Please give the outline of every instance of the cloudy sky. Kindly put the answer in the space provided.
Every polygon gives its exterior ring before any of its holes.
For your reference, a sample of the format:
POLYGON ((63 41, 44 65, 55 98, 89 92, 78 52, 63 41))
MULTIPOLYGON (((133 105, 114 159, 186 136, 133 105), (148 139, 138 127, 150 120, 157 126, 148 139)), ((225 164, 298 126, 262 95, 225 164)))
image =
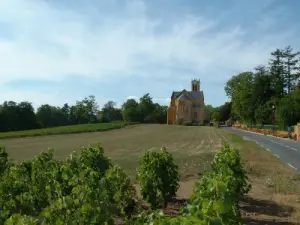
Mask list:
POLYGON ((219 105, 227 100, 224 91, 224 85, 229 78, 239 72, 250 70, 257 65, 266 63, 272 50, 290 45, 300 51, 300 30, 299 19, 300 1, 296 0, 283 1, 279 0, 218 0, 210 1, 202 0, 56 0, 0 0, 0 103, 6 100, 29 101, 36 107, 44 103, 60 105, 66 102, 73 104, 77 100, 89 95, 95 95, 101 107, 108 99, 121 103, 128 98, 149 93, 157 103, 168 104, 172 90, 190 89, 190 78, 200 78, 201 88, 204 92, 206 104, 219 105))

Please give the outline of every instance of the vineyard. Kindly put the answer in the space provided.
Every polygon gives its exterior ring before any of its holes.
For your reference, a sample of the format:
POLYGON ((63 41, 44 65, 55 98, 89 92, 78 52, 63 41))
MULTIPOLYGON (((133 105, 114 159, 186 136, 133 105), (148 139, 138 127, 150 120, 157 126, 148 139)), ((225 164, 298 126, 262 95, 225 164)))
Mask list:
POLYGON ((137 124, 138 123, 128 122, 113 122, 111 123, 101 123, 81 124, 77 125, 61 126, 57 127, 45 128, 29 130, 19 131, 1 132, 0 135, 0 139, 14 138, 25 137, 39 136, 54 135, 71 134, 80 133, 106 131, 115 129, 119 129, 129 125, 137 124))
POLYGON ((8 160, 8 154, 3 146, 0 150, 0 174, 1 178, 0 185, 0 224, 10 225, 21 224, 35 225, 40 224, 166 224, 223 224, 229 225, 242 224, 241 214, 239 208, 239 201, 250 189, 238 150, 225 145, 217 152, 212 163, 210 172, 205 173, 195 185, 193 193, 176 217, 163 214, 162 210, 174 198, 179 187, 179 171, 171 153, 166 148, 146 152, 140 157, 137 172, 137 178, 141 191, 142 200, 137 195, 136 190, 129 178, 122 168, 105 155, 103 147, 99 146, 82 148, 79 154, 72 154, 65 160, 54 159, 53 150, 36 155, 32 160, 28 160, 17 163, 13 163, 8 160))

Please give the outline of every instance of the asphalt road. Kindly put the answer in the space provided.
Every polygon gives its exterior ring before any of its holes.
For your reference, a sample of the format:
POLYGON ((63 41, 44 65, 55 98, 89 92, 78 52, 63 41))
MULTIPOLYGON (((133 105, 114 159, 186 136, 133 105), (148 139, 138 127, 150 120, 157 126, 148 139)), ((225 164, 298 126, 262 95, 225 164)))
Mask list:
POLYGON ((230 132, 235 133, 239 135, 254 141, 262 147, 271 152, 277 157, 279 158, 285 163, 291 167, 299 172, 300 172, 300 142, 287 139, 283 139, 270 136, 263 135, 252 133, 246 131, 240 130, 230 127, 222 127, 222 129, 224 129, 230 132))

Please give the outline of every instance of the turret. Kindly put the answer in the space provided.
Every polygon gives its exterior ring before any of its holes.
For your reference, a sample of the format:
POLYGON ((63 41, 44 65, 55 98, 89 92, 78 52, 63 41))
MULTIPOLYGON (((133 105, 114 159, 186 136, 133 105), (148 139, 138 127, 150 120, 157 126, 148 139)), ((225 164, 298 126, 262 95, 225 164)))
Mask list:
POLYGON ((200 91, 200 78, 199 80, 195 79, 194 78, 191 82, 192 91, 200 91))

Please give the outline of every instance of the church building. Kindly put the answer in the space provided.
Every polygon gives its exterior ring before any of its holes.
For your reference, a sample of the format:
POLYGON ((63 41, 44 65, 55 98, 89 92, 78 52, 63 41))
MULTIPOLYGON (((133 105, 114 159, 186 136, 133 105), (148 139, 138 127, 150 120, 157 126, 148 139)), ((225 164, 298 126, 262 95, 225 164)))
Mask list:
POLYGON ((193 79, 191 82, 191 91, 186 91, 185 89, 181 91, 174 91, 171 96, 171 100, 170 105, 168 109, 167 116, 167 124, 186 123, 192 123, 203 124, 206 118, 204 98, 203 91, 200 91, 200 80, 193 79))

